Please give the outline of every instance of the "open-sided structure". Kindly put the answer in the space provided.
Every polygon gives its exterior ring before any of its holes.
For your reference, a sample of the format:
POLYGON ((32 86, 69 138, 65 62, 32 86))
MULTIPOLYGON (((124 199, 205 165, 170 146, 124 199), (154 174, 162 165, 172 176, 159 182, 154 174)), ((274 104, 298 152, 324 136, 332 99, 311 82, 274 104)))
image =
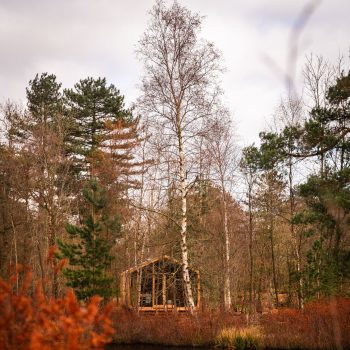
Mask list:
MULTIPOLYGON (((122 272, 120 289, 121 303, 125 305, 146 311, 157 310, 177 310, 179 311, 188 309, 188 305, 184 285, 182 270, 182 264, 176 260, 164 255, 163 257, 147 261, 141 264, 122 272)), ((194 300, 197 309, 199 307, 200 299, 200 276, 198 271, 190 268, 190 277, 194 300)))

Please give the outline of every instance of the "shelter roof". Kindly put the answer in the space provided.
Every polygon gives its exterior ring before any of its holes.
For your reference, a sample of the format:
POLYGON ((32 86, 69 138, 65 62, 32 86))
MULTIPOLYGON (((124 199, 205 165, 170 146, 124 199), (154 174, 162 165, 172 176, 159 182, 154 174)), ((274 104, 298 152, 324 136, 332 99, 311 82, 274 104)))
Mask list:
MULTIPOLYGON (((178 265, 182 265, 182 262, 178 261, 178 260, 173 258, 166 255, 164 255, 160 257, 147 259, 147 260, 139 264, 128 269, 123 271, 122 273, 131 273, 140 269, 146 266, 150 265, 159 261, 167 261, 174 264, 178 265)), ((189 269, 192 271, 197 272, 199 272, 198 271, 190 267, 189 269)))

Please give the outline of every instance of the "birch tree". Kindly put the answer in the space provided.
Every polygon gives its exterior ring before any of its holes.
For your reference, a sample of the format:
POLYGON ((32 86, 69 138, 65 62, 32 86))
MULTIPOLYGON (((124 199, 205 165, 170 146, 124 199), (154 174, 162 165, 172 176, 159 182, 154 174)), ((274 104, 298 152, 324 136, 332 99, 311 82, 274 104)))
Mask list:
POLYGON ((168 151, 174 153, 177 163, 176 171, 177 181, 177 190, 181 199, 181 218, 179 222, 184 283, 189 307, 194 309, 194 301, 190 281, 188 263, 189 259, 187 241, 187 197, 192 181, 195 176, 192 165, 195 151, 192 147, 194 139, 200 134, 204 119, 211 116, 216 106, 220 92, 217 83, 217 76, 220 71, 220 55, 212 43, 199 39, 202 18, 175 2, 167 9, 163 1, 158 1, 150 12, 151 22, 140 40, 137 53, 144 64, 145 74, 142 81, 142 95, 139 101, 139 105, 143 113, 149 117, 156 127, 171 137, 172 142, 168 147, 168 151))
POLYGON ((230 187, 232 184, 235 167, 237 164, 237 149, 234 143, 234 137, 231 125, 231 121, 228 115, 221 115, 215 118, 208 127, 207 144, 208 157, 211 164, 212 173, 214 182, 218 183, 221 191, 221 202, 222 230, 224 241, 224 303, 225 309, 231 309, 231 295, 230 264, 231 257, 230 240, 230 234, 228 224, 228 209, 227 198, 230 187))

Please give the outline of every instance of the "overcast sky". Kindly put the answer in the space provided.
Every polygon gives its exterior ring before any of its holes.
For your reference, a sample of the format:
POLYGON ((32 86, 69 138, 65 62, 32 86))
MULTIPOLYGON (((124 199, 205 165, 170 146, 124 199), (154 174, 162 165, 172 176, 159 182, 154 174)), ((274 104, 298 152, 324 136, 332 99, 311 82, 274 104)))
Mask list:
MULTIPOLYGON (((19 101, 24 101, 26 85, 38 73, 47 72, 55 74, 64 87, 72 87, 80 78, 104 76, 111 83, 115 84, 125 96, 127 104, 131 104, 139 94, 137 87, 142 75, 142 65, 136 60, 135 51, 138 41, 146 27, 149 16, 148 12, 154 3, 154 0, 0 0, 0 101, 10 98, 19 101)), ((257 136, 273 113, 285 89, 283 76, 265 62, 268 55, 280 68, 285 68, 290 32, 307 2, 301 0, 180 0, 181 4, 204 16, 202 35, 206 39, 212 41, 223 54, 223 62, 227 70, 222 79, 222 86, 225 91, 225 101, 232 113, 243 146, 257 140, 257 136)), ((297 74, 300 74, 305 55, 313 52, 333 61, 342 53, 345 58, 345 68, 349 70, 350 20, 350 0, 325 0, 320 2, 300 36, 297 74)))

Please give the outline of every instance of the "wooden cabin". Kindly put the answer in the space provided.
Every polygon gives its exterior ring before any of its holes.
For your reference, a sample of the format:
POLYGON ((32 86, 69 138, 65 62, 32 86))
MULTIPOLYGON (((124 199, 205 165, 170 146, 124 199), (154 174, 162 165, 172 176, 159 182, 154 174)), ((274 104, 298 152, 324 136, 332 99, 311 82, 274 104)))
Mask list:
MULTIPOLYGON (((143 311, 152 311, 159 310, 166 311, 170 310, 179 311, 189 310, 185 291, 182 270, 182 264, 176 260, 167 256, 163 257, 146 261, 121 273, 120 288, 120 298, 121 304, 143 311)), ((199 271, 190 268, 190 278, 195 305, 198 309, 200 302, 200 278, 199 271)))

